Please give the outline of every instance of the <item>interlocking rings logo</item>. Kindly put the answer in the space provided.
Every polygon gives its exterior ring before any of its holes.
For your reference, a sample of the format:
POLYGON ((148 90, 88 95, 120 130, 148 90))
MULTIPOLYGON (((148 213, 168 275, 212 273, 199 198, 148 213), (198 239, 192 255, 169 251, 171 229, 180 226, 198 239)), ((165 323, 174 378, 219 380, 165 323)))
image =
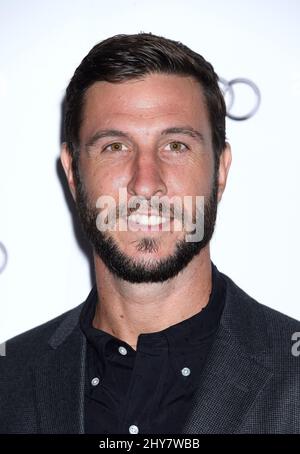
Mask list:
POLYGON ((0 273, 2 273, 5 268, 7 263, 8 257, 7 251, 4 245, 0 241, 0 273))
POLYGON ((260 105, 261 99, 261 94, 259 89, 256 84, 249 79, 245 78, 236 78, 228 81, 220 77, 219 80, 219 85, 225 99, 227 111, 227 115, 230 119, 238 121, 246 120, 254 116, 258 109, 260 105), (236 103, 236 94, 235 90, 238 84, 243 88, 247 87, 247 96, 248 100, 247 104, 249 104, 249 94, 251 98, 251 108, 247 107, 246 113, 240 114, 233 114, 233 108, 236 103))

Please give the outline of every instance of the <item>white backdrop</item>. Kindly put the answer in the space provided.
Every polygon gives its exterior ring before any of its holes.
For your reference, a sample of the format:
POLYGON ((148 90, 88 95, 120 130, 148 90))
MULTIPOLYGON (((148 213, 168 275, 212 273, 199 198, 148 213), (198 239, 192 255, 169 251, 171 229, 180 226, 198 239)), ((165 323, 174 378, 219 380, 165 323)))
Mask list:
MULTIPOLYGON (((224 78, 248 77, 258 85, 262 94, 262 102, 258 114, 244 122, 227 121, 227 135, 233 149, 233 161, 226 192, 219 208, 217 226, 212 243, 212 259, 219 269, 227 274, 240 286, 259 301, 300 320, 298 268, 300 223, 299 202, 300 56, 300 2, 296 0, 281 1, 267 0, 238 1, 170 0, 131 1, 127 0, 1 0, 0 7, 0 104, 1 152, 0 169, 0 242, 4 244, 8 253, 7 265, 0 275, 0 342, 52 318, 77 305, 85 299, 92 285, 88 262, 75 237, 71 217, 57 169, 60 138, 60 106, 66 86, 76 67, 94 44, 114 34, 125 33, 150 32, 183 42, 212 62, 217 73, 224 78)), ((0 249, 0 267, 4 256, 0 249)))

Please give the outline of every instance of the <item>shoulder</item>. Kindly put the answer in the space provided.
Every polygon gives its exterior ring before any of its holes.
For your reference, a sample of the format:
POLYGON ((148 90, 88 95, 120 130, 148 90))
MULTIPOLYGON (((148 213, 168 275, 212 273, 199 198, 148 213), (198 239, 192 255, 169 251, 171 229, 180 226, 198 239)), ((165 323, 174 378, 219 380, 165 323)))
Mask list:
MULTIPOLYGON (((283 365, 287 362, 294 362, 295 356, 300 356, 300 347, 297 355, 294 346, 296 340, 300 338, 300 322, 293 318, 263 304, 252 297, 237 285, 234 281, 224 274, 220 273, 223 278, 226 282, 226 302, 223 317, 223 322, 237 338, 242 340, 248 351, 261 351, 262 355, 268 353, 273 358, 274 364, 283 365)), ((300 358, 296 363, 300 364, 300 358)))
POLYGON ((68 331, 72 331, 78 323, 80 313, 84 303, 83 303, 44 323, 18 335, 8 340, 4 343, 5 347, 5 356, 1 356, 0 366, 1 368, 1 362, 6 369, 10 363, 12 363, 19 367, 22 362, 25 366, 35 361, 42 355, 54 347, 60 337, 61 337, 68 331))
POLYGON ((277 324, 279 329, 286 328, 287 326, 296 327, 300 328, 300 321, 297 320, 281 312, 269 307, 258 301, 251 296, 245 291, 238 286, 233 280, 223 273, 219 273, 226 282, 226 287, 228 298, 234 300, 236 304, 243 304, 243 308, 247 313, 251 312, 253 314, 262 314, 272 323, 277 324))

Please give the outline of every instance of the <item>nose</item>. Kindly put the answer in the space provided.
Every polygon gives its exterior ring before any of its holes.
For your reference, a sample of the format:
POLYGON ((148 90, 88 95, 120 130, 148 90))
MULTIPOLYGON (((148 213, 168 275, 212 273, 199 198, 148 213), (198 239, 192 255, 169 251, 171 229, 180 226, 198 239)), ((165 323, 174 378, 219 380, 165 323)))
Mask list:
POLYGON ((163 178, 162 170, 159 164, 158 160, 154 154, 150 152, 146 155, 141 156, 137 156, 133 165, 132 176, 128 184, 127 190, 130 195, 135 196, 141 196, 150 199, 153 195, 159 196, 163 196, 167 194, 167 188, 163 178))

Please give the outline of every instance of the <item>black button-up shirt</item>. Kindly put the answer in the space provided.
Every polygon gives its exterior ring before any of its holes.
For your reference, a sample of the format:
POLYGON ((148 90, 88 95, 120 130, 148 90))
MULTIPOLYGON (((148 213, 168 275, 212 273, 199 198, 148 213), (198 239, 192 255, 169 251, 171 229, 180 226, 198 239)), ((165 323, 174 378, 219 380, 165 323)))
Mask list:
POLYGON ((212 261, 212 289, 208 304, 200 312, 189 318, 158 332, 142 334, 138 336, 137 349, 135 350, 127 343, 104 331, 94 328, 92 324, 98 299, 96 285, 91 291, 83 307, 80 319, 81 328, 87 339, 87 357, 85 407, 85 433, 104 434, 127 434, 131 433, 154 434, 179 434, 192 403, 194 393, 199 385, 199 379, 221 317, 224 305, 226 283, 212 261))

